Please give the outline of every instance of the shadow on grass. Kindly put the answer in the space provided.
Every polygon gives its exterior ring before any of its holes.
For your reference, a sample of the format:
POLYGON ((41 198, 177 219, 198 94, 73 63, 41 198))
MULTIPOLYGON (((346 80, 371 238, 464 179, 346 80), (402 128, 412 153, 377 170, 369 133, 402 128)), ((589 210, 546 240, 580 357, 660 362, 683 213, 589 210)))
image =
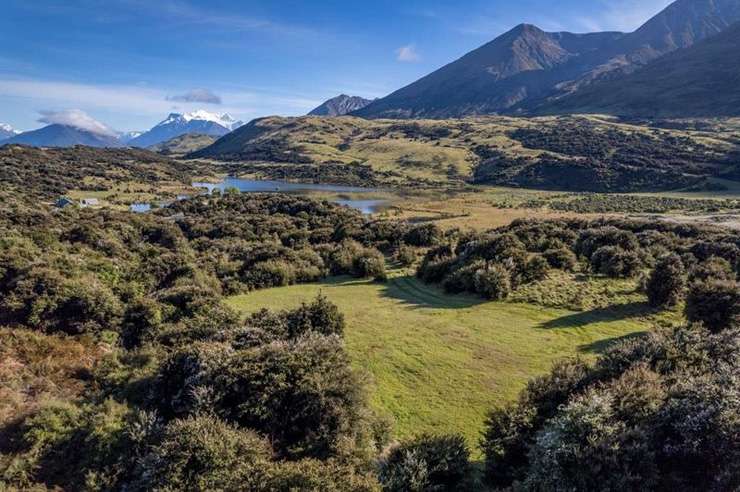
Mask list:
POLYGON ((383 297, 402 301, 405 304, 419 308, 454 309, 461 309, 468 308, 482 304, 486 302, 484 299, 466 295, 456 295, 446 294, 442 289, 435 285, 427 284, 413 276, 408 275, 390 278, 381 293, 383 297))
POLYGON ((610 306, 606 308, 600 308, 589 311, 573 314, 554 319, 542 324, 542 327, 548 329, 580 327, 599 322, 605 322, 625 320, 645 316, 656 312, 647 302, 633 302, 631 303, 610 306))
POLYGON ((639 338, 645 336, 647 332, 638 332, 622 336, 610 338, 593 342, 594 343, 585 344, 578 347, 579 352, 586 353, 594 353, 601 354, 603 353, 612 346, 618 343, 639 338))

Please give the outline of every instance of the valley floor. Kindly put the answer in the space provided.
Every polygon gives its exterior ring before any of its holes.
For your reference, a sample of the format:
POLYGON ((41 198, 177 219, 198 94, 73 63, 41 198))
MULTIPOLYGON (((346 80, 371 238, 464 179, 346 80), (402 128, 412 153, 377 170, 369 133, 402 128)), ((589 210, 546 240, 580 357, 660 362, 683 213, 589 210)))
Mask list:
POLYGON ((347 317, 346 343, 357 368, 366 372, 375 407, 392 415, 395 421, 395 437, 402 438, 423 433, 460 432, 466 436, 472 447, 476 449, 486 415, 491 408, 512 402, 530 378, 547 372, 555 360, 571 356, 593 357, 611 342, 638 334, 650 328, 643 316, 648 311, 644 303, 634 302, 581 312, 508 302, 487 302, 472 296, 452 296, 435 287, 423 283, 406 272, 394 271, 386 284, 340 277, 314 284, 276 288, 230 298, 228 304, 246 314, 263 308, 274 309, 292 308, 323 292, 347 317))

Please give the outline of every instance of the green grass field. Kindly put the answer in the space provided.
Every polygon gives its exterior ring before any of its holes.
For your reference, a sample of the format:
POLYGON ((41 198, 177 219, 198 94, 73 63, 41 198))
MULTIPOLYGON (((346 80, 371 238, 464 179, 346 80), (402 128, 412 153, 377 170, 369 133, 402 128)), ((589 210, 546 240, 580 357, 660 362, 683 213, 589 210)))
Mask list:
POLYGON ((648 328, 647 323, 640 320, 641 306, 632 304, 594 311, 576 312, 524 304, 485 302, 473 297, 449 295, 412 277, 396 272, 386 284, 346 278, 333 278, 322 283, 271 289, 230 298, 227 303, 246 314, 264 307, 274 309, 292 308, 322 292, 342 310, 347 320, 346 342, 356 367, 367 375, 374 405, 395 417, 395 435, 400 438, 425 432, 457 431, 466 435, 472 445, 476 446, 487 410, 513 400, 531 377, 547 372, 555 359, 578 355, 592 357, 612 341, 638 333, 648 328))

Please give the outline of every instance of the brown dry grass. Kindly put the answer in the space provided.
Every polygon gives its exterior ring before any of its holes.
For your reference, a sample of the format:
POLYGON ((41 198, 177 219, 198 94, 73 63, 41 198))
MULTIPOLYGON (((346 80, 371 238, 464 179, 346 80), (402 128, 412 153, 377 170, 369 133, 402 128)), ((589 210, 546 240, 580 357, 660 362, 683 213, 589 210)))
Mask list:
POLYGON ((54 399, 67 400, 78 398, 86 387, 86 380, 92 367, 105 354, 105 349, 91 340, 83 338, 75 339, 44 334, 23 329, 0 328, 0 426, 6 425, 31 412, 43 402, 54 399))

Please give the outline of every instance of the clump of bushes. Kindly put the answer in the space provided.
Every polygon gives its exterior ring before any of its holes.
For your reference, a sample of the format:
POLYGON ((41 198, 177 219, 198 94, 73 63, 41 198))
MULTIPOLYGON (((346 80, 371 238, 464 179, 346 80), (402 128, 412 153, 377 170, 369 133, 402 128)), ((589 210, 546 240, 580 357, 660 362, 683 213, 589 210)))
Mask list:
POLYGON ((710 331, 716 332, 737 326, 740 322, 740 288, 735 280, 697 280, 691 284, 686 302, 686 317, 691 321, 703 323, 710 331))
POLYGON ((561 489, 576 490, 661 490, 671 488, 679 490, 732 490, 740 485, 737 461, 740 457, 740 445, 731 437, 738 424, 740 380, 737 376, 740 349, 737 323, 712 333, 699 324, 660 330, 639 338, 623 342, 610 349, 592 366, 577 361, 557 364, 550 375, 531 381, 514 406, 492 412, 487 423, 483 446, 486 457, 486 472, 489 483, 500 488, 512 487, 523 490, 561 489))
POLYGON ((467 477, 470 467, 469 459, 470 454, 463 436, 454 434, 439 436, 425 435, 393 447, 381 462, 379 476, 383 490, 390 492, 445 490, 456 490, 467 477))
POLYGON ((681 258, 677 255, 673 254, 660 259, 656 265, 646 285, 646 292, 651 305, 657 307, 668 307, 677 305, 683 297, 686 283, 686 272, 681 258))

